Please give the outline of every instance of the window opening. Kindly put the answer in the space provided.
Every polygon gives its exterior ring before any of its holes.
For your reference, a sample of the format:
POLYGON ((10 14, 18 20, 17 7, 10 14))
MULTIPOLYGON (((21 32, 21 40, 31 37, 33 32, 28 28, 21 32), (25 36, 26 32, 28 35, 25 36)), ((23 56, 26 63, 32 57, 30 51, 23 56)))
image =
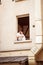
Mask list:
POLYGON ((29 15, 27 16, 18 17, 18 33, 20 30, 23 31, 24 34, 26 38, 26 40, 30 39, 30 35, 29 26, 29 15))
POLYGON ((15 0, 15 2, 24 1, 22 0, 15 0))
POLYGON ((0 1, 0 6, 1 4, 1 0, 0 1))

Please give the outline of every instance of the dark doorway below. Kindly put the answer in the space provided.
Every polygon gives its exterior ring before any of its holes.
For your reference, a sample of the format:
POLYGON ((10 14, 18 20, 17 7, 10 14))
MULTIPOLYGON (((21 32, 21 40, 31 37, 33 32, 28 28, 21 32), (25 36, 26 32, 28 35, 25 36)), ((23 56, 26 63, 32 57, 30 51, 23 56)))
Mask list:
POLYGON ((36 61, 37 65, 43 65, 43 61, 37 61, 37 63, 36 61))

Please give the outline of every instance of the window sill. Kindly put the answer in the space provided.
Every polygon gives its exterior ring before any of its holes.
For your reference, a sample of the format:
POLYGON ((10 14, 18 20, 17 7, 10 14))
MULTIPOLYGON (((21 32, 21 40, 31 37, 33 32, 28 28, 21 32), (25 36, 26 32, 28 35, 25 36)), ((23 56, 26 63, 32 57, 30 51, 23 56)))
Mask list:
POLYGON ((14 44, 18 44, 21 43, 19 44, 24 43, 32 43, 32 41, 30 40, 26 40, 22 41, 15 41, 14 44))

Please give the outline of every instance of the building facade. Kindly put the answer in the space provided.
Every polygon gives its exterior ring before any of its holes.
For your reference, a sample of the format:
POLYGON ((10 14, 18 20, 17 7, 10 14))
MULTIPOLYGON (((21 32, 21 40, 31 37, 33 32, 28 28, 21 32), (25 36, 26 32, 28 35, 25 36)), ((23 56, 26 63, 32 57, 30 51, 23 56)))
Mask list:
POLYGON ((29 62, 30 65, 35 65, 36 63, 35 56, 40 49, 43 48, 43 0, 1 0, 0 3, 1 3, 0 6, 0 57, 13 56, 28 56, 29 62), (26 35, 27 40, 23 41, 18 41, 17 42, 16 35, 19 29, 20 31, 22 27, 22 31, 23 30, 25 35, 26 35), (27 29, 27 33, 26 31, 27 29))

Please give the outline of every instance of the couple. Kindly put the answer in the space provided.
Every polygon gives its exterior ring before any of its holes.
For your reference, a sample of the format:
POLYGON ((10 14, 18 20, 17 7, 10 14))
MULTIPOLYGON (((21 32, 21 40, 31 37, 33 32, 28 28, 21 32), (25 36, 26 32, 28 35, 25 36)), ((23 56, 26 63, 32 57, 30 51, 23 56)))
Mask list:
POLYGON ((26 40, 25 36, 22 31, 19 31, 17 34, 17 41, 22 41, 26 40))

